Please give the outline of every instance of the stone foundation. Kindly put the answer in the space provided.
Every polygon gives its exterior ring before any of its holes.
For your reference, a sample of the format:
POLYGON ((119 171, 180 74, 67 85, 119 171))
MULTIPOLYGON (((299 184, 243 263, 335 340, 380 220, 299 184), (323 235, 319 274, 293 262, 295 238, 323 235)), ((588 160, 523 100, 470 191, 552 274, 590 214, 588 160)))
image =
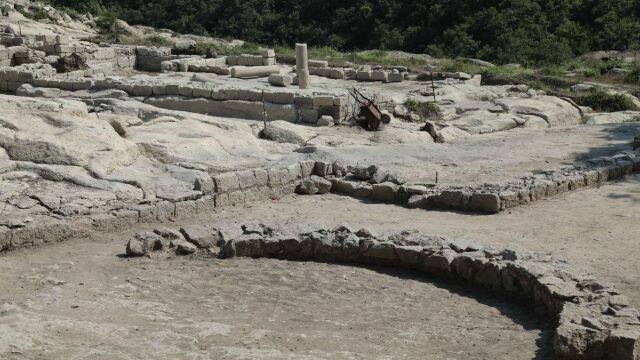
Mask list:
POLYGON ((220 258, 243 257, 332 262, 344 262, 398 267, 419 271, 434 277, 448 279, 528 304, 535 311, 553 321, 556 325, 553 347, 555 358, 562 360, 636 360, 640 358, 640 320, 638 311, 630 306, 626 297, 610 286, 598 281, 590 274, 544 254, 506 249, 500 250, 480 245, 472 241, 420 234, 416 231, 394 232, 378 235, 367 229, 356 230, 342 224, 331 229, 300 224, 292 227, 274 227, 262 224, 232 225, 207 224, 200 226, 190 226, 179 230, 160 228, 152 232, 138 233, 127 243, 127 253, 133 256, 145 255, 149 252, 167 249, 182 255, 200 250, 210 254, 217 253, 220 258))
POLYGON ((523 205, 562 193, 586 187, 601 185, 609 181, 621 178, 631 173, 640 171, 640 151, 626 151, 611 157, 603 157, 592 159, 571 166, 547 170, 536 174, 532 174, 503 183, 474 186, 460 186, 407 184, 386 180, 384 176, 375 179, 372 172, 367 172, 367 168, 359 167, 341 171, 338 176, 332 169, 332 164, 327 163, 326 178, 332 181, 333 185, 331 191, 340 194, 381 202, 403 205, 413 208, 458 210, 485 213, 497 213, 518 206, 523 205))

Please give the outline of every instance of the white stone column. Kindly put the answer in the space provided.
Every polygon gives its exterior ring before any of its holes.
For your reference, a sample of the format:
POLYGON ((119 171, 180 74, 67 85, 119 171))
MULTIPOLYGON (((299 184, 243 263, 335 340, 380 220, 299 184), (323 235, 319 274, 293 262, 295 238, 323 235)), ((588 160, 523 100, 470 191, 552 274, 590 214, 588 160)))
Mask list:
POLYGON ((308 89, 310 85, 309 76, 308 57, 308 53, 307 44, 296 44, 296 71, 298 78, 298 84, 300 89, 308 89))
POLYGON ((274 74, 279 74, 280 70, 279 66, 254 66, 250 67, 246 66, 234 66, 230 68, 230 73, 232 78, 242 78, 265 77, 274 74))

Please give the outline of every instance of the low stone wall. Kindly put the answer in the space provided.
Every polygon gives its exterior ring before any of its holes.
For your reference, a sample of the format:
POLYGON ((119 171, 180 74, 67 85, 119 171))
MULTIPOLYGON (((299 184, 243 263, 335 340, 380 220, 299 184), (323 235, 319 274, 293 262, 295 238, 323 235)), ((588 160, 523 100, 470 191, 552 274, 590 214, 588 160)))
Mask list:
POLYGON ((4 67, 5 66, 10 66, 14 65, 13 60, 13 52, 11 49, 4 46, 0 46, 0 66, 4 67))
POLYGON ((270 49, 263 50, 261 55, 249 55, 245 54, 241 55, 231 55, 226 57, 226 64, 230 66, 271 66, 277 63, 274 50, 270 49))
POLYGON ((136 48, 136 58, 135 67, 138 69, 143 71, 158 72, 162 71, 162 62, 173 60, 181 58, 178 56, 171 55, 171 49, 162 47, 158 48, 153 48, 140 46, 136 48))
POLYGON ((441 186, 413 184, 404 184, 397 181, 387 181, 383 174, 374 179, 375 171, 364 167, 347 169, 341 165, 340 177, 335 175, 334 164, 325 164, 327 171, 323 175, 332 182, 331 192, 380 202, 404 205, 411 208, 460 210, 484 213, 497 213, 507 209, 526 204, 548 197, 590 186, 596 186, 632 173, 640 171, 640 151, 626 151, 611 157, 602 157, 593 159, 570 166, 549 170, 515 179, 504 183, 473 186, 441 186))
POLYGON ((162 72, 214 72, 212 71, 205 71, 214 68, 223 68, 226 64, 226 57, 214 58, 205 58, 201 56, 189 56, 175 60, 163 61, 161 65, 162 72))
POLYGON ((396 70, 395 71, 379 70, 369 70, 366 69, 362 70, 355 71, 351 77, 351 78, 358 81, 373 82, 400 82, 404 81, 406 73, 402 73, 396 70))
POLYGON ((234 206, 240 206, 249 203, 279 198, 293 194, 302 180, 311 176, 316 162, 309 160, 281 168, 260 169, 230 172, 212 176, 203 176, 195 182, 193 191, 174 198, 160 198, 150 202, 148 200, 143 203, 115 203, 103 208, 93 208, 84 215, 68 215, 59 213, 38 217, 27 223, 11 220, 0 226, 0 253, 26 247, 38 246, 46 244, 89 235, 95 231, 121 231, 140 223, 165 222, 176 218, 192 216, 199 213, 206 213, 234 206))
POLYGON ((46 79, 56 74, 56 70, 50 66, 45 64, 26 64, 13 67, 12 66, 0 67, 0 92, 14 92, 21 86, 26 83, 33 83, 37 80, 46 79))
POLYGON ((176 229, 159 228, 152 232, 138 233, 127 243, 127 253, 133 256, 141 256, 153 251, 169 250, 184 255, 197 252, 199 247, 208 253, 217 252, 220 258, 244 257, 357 263, 398 267, 419 271, 438 278, 444 278, 523 302, 556 324, 553 346, 555 357, 561 360, 638 360, 640 352, 640 320, 638 311, 629 306, 629 300, 612 287, 598 281, 590 274, 544 254, 507 249, 499 250, 466 240, 424 235, 414 231, 392 232, 380 236, 367 229, 354 230, 344 224, 331 229, 300 224, 290 227, 278 227, 261 224, 235 225, 210 224, 176 229))
POLYGON ((345 102, 328 97, 333 102, 330 106, 328 99, 326 105, 314 104, 314 100, 320 97, 295 96, 289 93, 264 93, 265 102, 264 107, 261 100, 262 92, 252 91, 240 91, 240 100, 218 100, 208 97, 210 90, 197 88, 193 90, 202 96, 194 98, 170 96, 148 98, 144 102, 154 106, 171 110, 186 111, 217 116, 231 117, 254 120, 262 120, 263 112, 266 112, 266 117, 268 121, 281 120, 291 122, 315 124, 321 116, 327 115, 336 120, 341 120, 346 117, 346 109, 345 102))
POLYGON ((56 75, 55 70, 50 65, 32 64, 18 67, 0 67, 0 92, 8 92, 15 93, 18 88, 25 84, 45 88, 55 88, 70 91, 86 90, 94 88, 98 90, 116 89, 121 90, 134 97, 146 97, 145 102, 162 108, 220 116, 233 117, 256 120, 262 120, 263 108, 263 96, 268 120, 284 120, 292 122, 315 123, 321 116, 330 116, 337 120, 344 119, 347 115, 347 94, 324 93, 292 89, 272 90, 268 88, 264 91, 257 88, 235 88, 215 86, 209 83, 193 82, 178 85, 161 82, 141 81, 115 77, 87 77, 91 71, 82 71, 60 75, 56 75))

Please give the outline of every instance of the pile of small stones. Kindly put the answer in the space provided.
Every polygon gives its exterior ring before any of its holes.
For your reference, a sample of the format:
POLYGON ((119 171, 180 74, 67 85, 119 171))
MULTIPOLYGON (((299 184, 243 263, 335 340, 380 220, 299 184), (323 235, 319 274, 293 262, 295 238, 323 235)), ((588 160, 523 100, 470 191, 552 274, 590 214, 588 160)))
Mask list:
POLYGON ((201 251, 222 258, 242 257, 324 261, 335 261, 400 267, 420 271, 432 276, 451 280, 493 292, 525 303, 557 323, 553 345, 555 356, 560 359, 638 360, 640 351, 640 323, 638 311, 630 306, 627 298, 610 286, 596 280, 592 275, 543 253, 517 251, 510 249, 500 250, 480 245, 470 240, 424 235, 416 231, 391 232, 380 235, 368 229, 353 229, 347 225, 340 225, 330 229, 321 226, 299 225, 278 227, 263 224, 209 225, 184 227, 179 230, 159 228, 151 232, 138 233, 127 243, 127 255, 142 256, 154 251, 174 251, 178 255, 193 254, 201 251))

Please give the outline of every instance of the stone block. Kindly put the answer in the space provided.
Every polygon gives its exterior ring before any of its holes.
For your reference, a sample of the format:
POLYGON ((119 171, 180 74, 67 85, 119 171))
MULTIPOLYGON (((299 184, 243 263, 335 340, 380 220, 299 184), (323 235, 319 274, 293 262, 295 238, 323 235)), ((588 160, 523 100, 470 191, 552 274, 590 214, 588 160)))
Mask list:
POLYGON ((215 196, 204 196, 194 201, 196 202, 195 203, 196 207, 196 213, 200 214, 205 213, 212 212, 215 208, 215 196))
POLYGON ((9 68, 4 70, 4 79, 9 82, 17 82, 19 79, 19 72, 17 69, 13 68, 9 68))
POLYGON ((11 230, 7 227, 3 226, 0 226, 0 252, 2 252, 7 251, 11 249, 11 244, 12 234, 11 230))
POLYGON ((193 90, 192 96, 196 98, 211 98, 212 94, 212 89, 208 88, 194 87, 193 90))
POLYGON ((167 84, 165 88, 165 94, 168 95, 180 95, 180 90, 179 92, 180 86, 176 84, 167 84))
POLYGON ((640 335, 637 331, 621 329, 614 329, 607 338, 604 345, 604 352, 606 355, 606 359, 627 360, 637 360, 640 353, 640 335))
POLYGON ((61 82, 60 80, 59 87, 60 89, 69 91, 73 91, 73 89, 74 81, 70 80, 62 80, 61 82))
POLYGON ((175 213, 176 217, 182 217, 184 218, 192 216, 196 214, 197 214, 197 210, 196 201, 192 200, 187 200, 189 201, 182 201, 175 203, 175 213))
POLYGON ((347 195, 351 196, 354 195, 356 187, 356 183, 342 179, 338 178, 332 178, 331 181, 332 182, 332 186, 331 190, 336 193, 341 194, 347 195))
POLYGON ((329 76, 327 77, 334 79, 344 79, 345 77, 345 73, 343 70, 339 69, 330 69, 329 72, 329 76))
POLYGON ((239 90, 238 91, 238 100, 254 102, 261 102, 262 100, 262 91, 255 90, 241 89, 239 90))
POLYGON ((190 86, 182 85, 180 85, 178 89, 178 91, 180 96, 189 97, 193 97, 193 92, 194 88, 190 86))
POLYGON ((313 98, 309 96, 295 96, 294 101, 295 106, 300 110, 309 109, 313 109, 313 98))
POLYGON ((372 196, 372 186, 368 184, 358 184, 355 189, 353 196, 357 198, 365 199, 373 197, 372 196))
POLYGON ((599 176, 597 171, 595 170, 591 170, 584 172, 583 175, 586 187, 587 186, 593 186, 597 184, 598 182, 598 178, 599 176))
POLYGON ((372 81, 372 73, 369 71, 357 71, 356 76, 356 80, 361 81, 372 81))
POLYGON ((296 164, 288 165, 287 169, 289 173, 289 177, 291 181, 298 181, 302 179, 303 178, 302 174, 302 170, 300 164, 298 163, 294 163, 296 164))
POLYGON ((388 73, 384 71, 380 70, 375 70, 371 72, 371 79, 374 81, 378 81, 387 82, 388 77, 388 73))
POLYGON ((153 94, 153 90, 152 86, 148 85, 136 84, 133 87, 133 96, 152 96, 153 94))
POLYGON ((245 170, 247 171, 240 171, 235 173, 238 178, 239 187, 242 191, 243 190, 249 189, 255 186, 256 186, 256 180, 254 171, 250 170, 245 170))
POLYGON ((216 193, 227 193, 233 191, 239 190, 240 186, 239 179, 235 172, 226 173, 217 175, 213 177, 213 179, 216 185, 216 193))
POLYGON ((314 109, 302 109, 299 111, 300 115, 300 121, 304 123, 308 123, 313 124, 317 123, 319 116, 318 110, 314 109))
POLYGON ((286 184, 290 182, 289 174, 287 169, 280 169, 272 168, 267 170, 269 178, 269 187, 274 188, 286 184))
POLYGON ((295 95, 294 93, 282 92, 265 92, 264 95, 265 102, 268 102, 276 104, 294 104, 295 95))
POLYGON ((7 82, 7 89, 10 93, 11 92, 15 93, 19 87, 23 85, 25 83, 19 82, 7 82))
POLYGON ((388 76, 388 82, 400 82, 404 81, 404 74, 400 73, 389 73, 388 76))
POLYGON ((75 47, 71 45, 68 45, 56 44, 54 48, 55 53, 74 53, 75 51, 75 47))
POLYGON ((298 163, 300 164, 302 177, 308 177, 312 175, 315 168, 315 161, 313 160, 305 160, 298 163))
POLYGON ((92 81, 90 80, 85 80, 81 81, 77 81, 73 82, 72 87, 73 91, 86 90, 90 89, 92 86, 92 81))
POLYGON ((313 174, 321 177, 325 177, 333 174, 333 171, 332 164, 328 162, 320 161, 316 161, 314 165, 313 174))
POLYGON ((276 58, 274 57, 270 57, 268 58, 262 58, 262 60, 261 65, 266 66, 272 66, 276 65, 276 58))
POLYGON ((152 88, 152 94, 155 96, 162 96, 166 95, 166 86, 164 85, 153 85, 152 88))
POLYGON ((371 197, 376 200, 387 203, 395 203, 397 200, 396 193, 398 189, 398 185, 394 184, 390 182, 385 182, 381 184, 373 184, 372 189, 371 197))
POLYGON ((497 213, 501 210, 500 198, 497 194, 487 193, 474 193, 471 197, 471 210, 480 212, 491 213, 497 213))
POLYGON ((257 170, 253 170, 255 181, 255 185, 258 187, 263 187, 268 186, 269 182, 269 178, 268 171, 264 169, 255 169, 257 170))
POLYGON ((628 175, 632 173, 634 168, 634 165, 632 161, 626 160, 617 160, 617 166, 620 167, 623 175, 628 175))
POLYGON ((264 58, 272 58, 276 56, 275 51, 274 49, 263 49, 261 52, 261 56, 264 58))
POLYGON ((328 61, 318 60, 308 60, 308 64, 309 68, 326 68, 329 66, 328 61))
POLYGON ((334 105, 334 101, 333 97, 329 96, 314 96, 313 99, 313 105, 314 107, 325 106, 331 107, 334 105))
POLYGON ((138 212, 138 218, 140 223, 152 223, 157 221, 158 220, 157 213, 157 207, 154 205, 139 205, 135 208, 138 212))
POLYGON ((222 100, 228 101, 229 100, 238 100, 239 98, 239 93, 237 89, 222 89, 218 92, 222 95, 222 100))
POLYGON ((174 218, 175 216, 175 205, 172 203, 168 201, 161 201, 155 204, 156 208, 156 216, 158 221, 165 221, 169 219, 170 218, 174 218))

